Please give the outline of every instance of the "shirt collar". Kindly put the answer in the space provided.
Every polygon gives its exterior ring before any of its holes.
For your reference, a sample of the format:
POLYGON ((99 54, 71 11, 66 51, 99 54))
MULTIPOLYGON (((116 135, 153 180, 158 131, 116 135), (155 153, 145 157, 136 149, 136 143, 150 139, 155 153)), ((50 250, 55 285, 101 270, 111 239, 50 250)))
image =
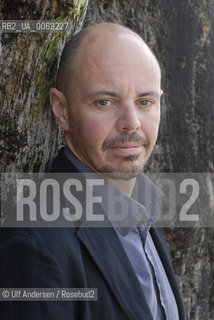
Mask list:
MULTIPOLYGON (((127 204, 126 206, 117 206, 117 213, 121 210, 127 210, 127 212, 123 212, 125 217, 121 221, 117 221, 110 219, 113 227, 117 229, 123 235, 127 235, 132 229, 136 227, 140 228, 143 226, 149 228, 153 224, 159 220, 160 214, 159 208, 158 201, 164 195, 162 191, 158 188, 142 173, 137 177, 135 186, 131 197, 129 197, 118 190, 111 185, 111 189, 107 189, 107 184, 102 189, 103 201, 101 204, 104 211, 109 218, 111 214, 108 209, 109 205, 109 196, 111 191, 113 196, 110 201, 120 198, 123 202, 127 204), (108 194, 108 197, 105 195, 108 194)), ((77 169, 78 171, 86 173, 92 173, 91 169, 77 158, 68 147, 65 147, 64 152, 67 157, 77 169)), ((115 209, 116 207, 116 201, 115 203, 115 209)), ((95 191, 96 194, 96 188, 95 191)), ((112 208, 112 202, 111 205, 112 208)))
POLYGON ((132 214, 128 215, 126 220, 124 222, 123 220, 124 226, 121 223, 118 227, 121 234, 124 235, 128 234, 133 228, 141 228, 142 226, 148 229, 160 219, 160 213, 159 206, 158 202, 163 195, 164 195, 162 191, 158 188, 142 173, 137 177, 135 186, 131 197, 127 197, 127 201, 132 209, 132 214), (139 219, 135 219, 135 213, 138 213, 139 219))

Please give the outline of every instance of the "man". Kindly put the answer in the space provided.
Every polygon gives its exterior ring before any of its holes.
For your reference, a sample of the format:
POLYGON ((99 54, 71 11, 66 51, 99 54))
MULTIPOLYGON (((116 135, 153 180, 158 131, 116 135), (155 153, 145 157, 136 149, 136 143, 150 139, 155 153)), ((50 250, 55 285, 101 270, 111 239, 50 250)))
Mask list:
MULTIPOLYGON (((157 138, 160 116, 161 77, 159 65, 154 55, 145 43, 137 34, 122 26, 114 24, 99 24, 83 30, 72 40, 67 43, 62 56, 59 68, 56 87, 50 90, 50 100, 56 120, 64 132, 66 147, 62 149, 52 165, 55 173, 93 172, 108 181, 127 201, 127 208, 122 206, 121 213, 125 219, 119 221, 109 218, 110 227, 87 227, 87 220, 72 228, 19 229, 1 237, 2 273, 8 268, 8 276, 1 280, 1 286, 8 287, 71 288, 98 288, 98 301, 50 302, 18 303, 10 308, 7 302, 2 311, 7 310, 7 319, 15 319, 17 315, 22 319, 134 319, 150 320, 154 319, 185 320, 187 316, 173 271, 168 251, 161 231, 153 226, 158 217, 158 200, 162 193, 142 174, 143 168, 151 153, 157 138), (138 218, 133 219, 128 207, 138 212, 138 218), (147 201, 145 189, 150 190, 151 201, 147 201), (138 198, 134 196, 138 188, 138 198)), ((96 210, 108 217, 113 215, 110 196, 105 202, 106 188, 103 189, 103 201, 96 210)))

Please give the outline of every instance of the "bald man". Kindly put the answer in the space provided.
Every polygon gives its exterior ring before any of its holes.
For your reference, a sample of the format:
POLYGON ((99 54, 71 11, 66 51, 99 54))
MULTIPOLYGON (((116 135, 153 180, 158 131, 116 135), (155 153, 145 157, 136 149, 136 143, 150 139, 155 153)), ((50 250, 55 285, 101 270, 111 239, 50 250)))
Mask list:
MULTIPOLYGON (((108 187, 94 189, 95 196, 102 197, 103 201, 97 201, 96 208, 99 217, 103 214, 108 223, 103 227, 87 224, 85 220, 69 228, 29 229, 14 232, 6 246, 8 250, 4 257, 9 265, 18 263, 17 267, 23 278, 15 281, 10 269, 10 281, 4 280, 4 287, 83 288, 97 288, 97 301, 49 302, 36 302, 14 307, 21 319, 98 319, 115 320, 119 319, 146 320, 186 320, 187 316, 174 274, 169 253, 160 229, 155 227, 159 215, 158 202, 163 193, 142 174, 144 166, 152 151, 157 138, 160 119, 161 75, 159 65, 154 55, 139 35, 120 25, 104 23, 96 25, 83 30, 66 44, 61 59, 55 88, 50 89, 50 100, 53 112, 57 122, 64 132, 65 147, 61 149, 53 164, 53 170, 57 173, 94 173, 109 183, 115 191, 110 197, 108 187), (127 203, 119 208, 115 205, 116 194, 127 203), (115 222, 116 212, 122 218, 115 222), (136 219, 131 212, 138 213, 136 219), (146 200, 150 189, 149 197, 151 201, 146 200)), ((86 216, 88 208, 86 204, 86 216)))

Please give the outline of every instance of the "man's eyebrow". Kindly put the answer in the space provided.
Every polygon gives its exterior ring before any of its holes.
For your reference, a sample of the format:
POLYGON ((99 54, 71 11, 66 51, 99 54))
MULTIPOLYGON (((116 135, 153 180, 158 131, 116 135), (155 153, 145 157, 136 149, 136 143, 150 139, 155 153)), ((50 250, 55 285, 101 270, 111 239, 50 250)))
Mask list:
POLYGON ((93 98, 97 96, 105 95, 107 96, 118 97, 116 98, 120 97, 120 94, 115 92, 102 90, 101 91, 93 92, 88 94, 87 97, 89 98, 93 98))
POLYGON ((156 98, 160 97, 160 94, 156 92, 152 91, 148 91, 150 92, 142 92, 137 95, 137 97, 150 96, 156 97, 156 98))

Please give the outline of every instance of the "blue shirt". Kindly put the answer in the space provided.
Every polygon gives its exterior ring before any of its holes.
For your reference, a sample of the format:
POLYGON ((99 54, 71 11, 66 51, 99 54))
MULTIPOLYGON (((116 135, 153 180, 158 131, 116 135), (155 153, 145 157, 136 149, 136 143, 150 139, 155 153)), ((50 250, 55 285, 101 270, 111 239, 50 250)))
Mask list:
MULTIPOLYGON (((131 198, 129 197, 114 188, 115 195, 115 199, 122 196, 126 203, 126 207, 122 206, 122 214, 127 209, 127 214, 123 215, 123 219, 119 221, 112 221, 113 226, 131 263, 142 288, 144 294, 151 311, 154 320, 179 320, 177 305, 170 285, 163 266, 150 234, 149 229, 159 218, 159 210, 158 201, 163 194, 143 173, 138 176, 131 198), (132 214, 129 213, 131 209, 132 214)), ((75 167, 81 172, 91 172, 91 170, 84 164, 66 147, 65 154, 75 167)), ((109 208, 108 198, 104 196, 101 204, 107 216, 111 215, 109 208)), ((105 194, 105 189, 102 190, 103 194, 105 194)), ((117 207, 118 212, 121 207, 117 207)), ((111 203, 111 208, 113 207, 111 203)))

